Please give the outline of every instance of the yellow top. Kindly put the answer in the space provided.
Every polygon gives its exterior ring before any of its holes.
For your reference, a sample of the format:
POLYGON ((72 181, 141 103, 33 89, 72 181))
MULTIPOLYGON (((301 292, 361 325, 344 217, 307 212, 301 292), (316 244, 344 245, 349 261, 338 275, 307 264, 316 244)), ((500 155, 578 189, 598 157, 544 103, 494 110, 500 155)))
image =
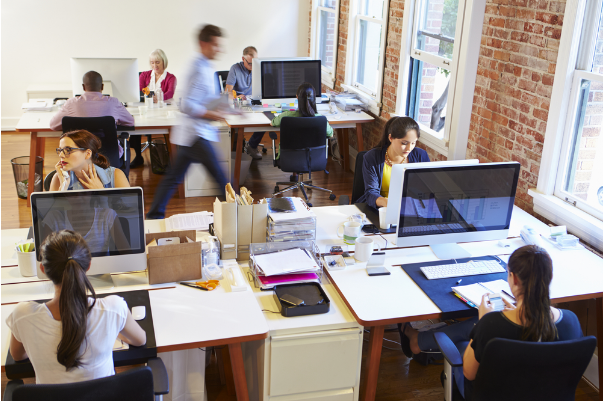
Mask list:
POLYGON ((382 179, 382 182, 380 194, 383 197, 388 197, 392 167, 385 163, 384 163, 382 179))

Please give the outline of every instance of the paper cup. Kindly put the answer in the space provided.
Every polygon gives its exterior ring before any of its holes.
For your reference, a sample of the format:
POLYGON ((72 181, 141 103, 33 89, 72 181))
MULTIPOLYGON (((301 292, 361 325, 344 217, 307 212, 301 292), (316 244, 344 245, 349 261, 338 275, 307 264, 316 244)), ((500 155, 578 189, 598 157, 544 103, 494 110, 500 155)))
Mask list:
POLYGON ((355 241, 361 234, 362 224, 358 222, 354 221, 347 221, 339 226, 337 231, 337 235, 343 239, 345 244, 350 245, 355 245, 355 241))
POLYGON ((374 243, 372 239, 368 237, 358 237, 355 243, 355 249, 354 256, 357 261, 363 262, 367 262, 372 254, 373 253, 374 243))
POLYGON ((387 207, 382 207, 378 209, 379 215, 379 225, 381 229, 388 229, 388 227, 386 223, 386 219, 387 207))
POLYGON ((20 273, 24 277, 31 277, 37 275, 36 255, 36 251, 30 252, 21 252, 17 251, 18 266, 20 273))

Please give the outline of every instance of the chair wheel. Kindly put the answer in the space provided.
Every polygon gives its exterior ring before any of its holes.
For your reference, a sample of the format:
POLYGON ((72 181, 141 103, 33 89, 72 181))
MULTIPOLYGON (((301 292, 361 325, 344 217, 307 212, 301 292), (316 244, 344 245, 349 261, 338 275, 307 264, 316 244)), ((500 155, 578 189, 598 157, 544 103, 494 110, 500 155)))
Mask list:
POLYGON ((336 199, 336 195, 332 193, 329 195, 329 199, 333 201, 334 200, 336 199))
POLYGON ((279 191, 279 187, 277 186, 276 185, 274 189, 274 193, 280 192, 279 191))
POLYGON ((308 202, 310 203, 307 203, 308 207, 313 207, 312 203, 308 202))
POLYGON ((263 147, 262 150, 262 152, 266 154, 267 152, 267 148, 263 147))

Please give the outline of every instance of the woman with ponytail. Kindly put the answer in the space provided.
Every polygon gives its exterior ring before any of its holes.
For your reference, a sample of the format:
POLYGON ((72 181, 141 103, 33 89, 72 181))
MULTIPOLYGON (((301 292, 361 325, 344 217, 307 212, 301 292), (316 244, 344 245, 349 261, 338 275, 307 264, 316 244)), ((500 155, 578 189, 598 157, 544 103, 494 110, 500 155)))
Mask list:
MULTIPOLYGON (((281 119, 285 117, 307 117, 322 116, 317 112, 315 88, 309 83, 305 82, 299 86, 297 90, 298 110, 294 111, 289 111, 283 112, 279 115, 273 118, 271 122, 271 126, 280 127, 281 119)), ((329 138, 333 137, 333 129, 328 123, 326 135, 329 138)))
POLYGON ((41 247, 41 269, 53 283, 55 295, 52 300, 41 304, 32 301, 19 303, 6 321, 11 331, 10 352, 14 359, 18 361, 29 358, 35 371, 37 383, 45 384, 78 382, 114 375, 112 348, 117 337, 131 345, 140 346, 146 343, 146 332, 135 322, 124 300, 116 295, 97 299, 93 288, 86 276, 86 272, 90 267, 91 255, 86 243, 80 235, 72 231, 64 230, 47 236, 41 247))
MULTIPOLYGON (((484 351, 489 341, 496 338, 536 342, 563 341, 584 337, 576 314, 567 310, 551 307, 549 292, 549 288, 553 275, 552 261, 546 250, 534 245, 526 245, 514 251, 508 259, 508 283, 516 302, 516 306, 512 306, 504 299, 506 307, 502 312, 494 311, 494 306, 490 304, 488 294, 483 295, 482 302, 478 309, 478 317, 449 326, 443 327, 435 331, 446 333, 463 354, 463 368, 455 368, 454 377, 459 391, 465 396, 471 397, 470 390, 483 357, 484 351)), ((436 351, 437 347, 433 337, 433 331, 419 332, 406 325, 402 339, 402 348, 406 354, 416 354, 422 351, 436 351)))
POLYGON ((55 165, 56 171, 50 186, 51 191, 65 190, 94 189, 131 187, 124 173, 119 169, 110 166, 107 158, 98 152, 102 143, 96 136, 85 130, 77 130, 62 134, 60 141, 60 146, 56 150, 61 160, 55 165))
POLYGON ((421 162, 431 162, 426 151, 415 147, 420 135, 419 125, 414 119, 407 117, 393 117, 386 123, 382 137, 378 145, 364 155, 362 172, 365 186, 365 192, 355 203, 365 203, 375 208, 386 207, 387 205, 392 165, 397 164, 403 164, 421 162))

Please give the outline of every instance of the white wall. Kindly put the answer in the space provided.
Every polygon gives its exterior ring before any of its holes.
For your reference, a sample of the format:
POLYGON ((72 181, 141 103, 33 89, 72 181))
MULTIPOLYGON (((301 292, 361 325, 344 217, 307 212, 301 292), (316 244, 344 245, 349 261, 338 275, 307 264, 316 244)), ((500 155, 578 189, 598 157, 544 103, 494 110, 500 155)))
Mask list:
POLYGON ((224 52, 215 63, 217 70, 228 70, 233 63, 240 61, 243 48, 250 45, 255 46, 262 57, 293 56, 307 56, 308 48, 309 0, 303 0, 104 0, 100 1, 84 0, 2 0, 1 5, 1 111, 3 131, 12 129, 21 115, 20 105, 26 101, 27 86, 43 83, 63 84, 70 89, 70 57, 135 57, 139 59, 139 71, 149 70, 148 54, 156 48, 162 48, 169 59, 168 70, 184 83, 184 73, 197 48, 197 33, 202 25, 209 23, 222 27, 227 35, 224 41, 224 52))

